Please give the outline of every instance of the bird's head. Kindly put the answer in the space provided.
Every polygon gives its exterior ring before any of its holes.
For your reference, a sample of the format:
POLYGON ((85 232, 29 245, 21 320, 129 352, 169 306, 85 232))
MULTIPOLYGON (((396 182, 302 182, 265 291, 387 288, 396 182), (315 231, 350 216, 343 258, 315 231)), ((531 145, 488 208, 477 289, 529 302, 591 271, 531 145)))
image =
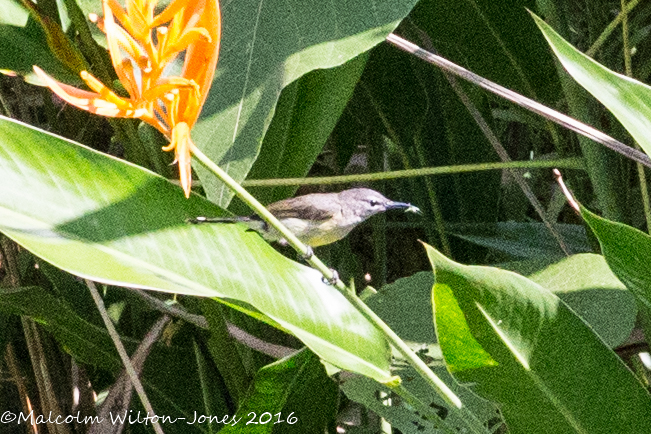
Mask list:
POLYGON ((408 203, 391 201, 378 192, 371 189, 363 188, 354 188, 339 193, 339 198, 342 203, 347 204, 351 211, 357 216, 364 220, 376 214, 395 209, 402 210, 408 212, 421 213, 420 209, 408 203))

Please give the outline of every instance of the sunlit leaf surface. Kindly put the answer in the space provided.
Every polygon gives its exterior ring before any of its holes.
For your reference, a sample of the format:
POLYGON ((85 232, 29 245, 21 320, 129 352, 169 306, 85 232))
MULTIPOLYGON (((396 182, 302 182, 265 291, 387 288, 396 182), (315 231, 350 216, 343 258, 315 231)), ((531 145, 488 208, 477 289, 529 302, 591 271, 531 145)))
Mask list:
POLYGON ((337 366, 385 381, 389 378, 387 346, 383 338, 334 288, 323 283, 319 272, 281 256, 257 235, 238 225, 188 225, 184 220, 199 215, 217 215, 223 211, 196 195, 186 201, 180 188, 143 169, 13 121, 0 118, 0 230, 26 248, 56 266, 77 275, 106 283, 193 295, 237 299, 251 304, 300 338, 316 353, 337 366))

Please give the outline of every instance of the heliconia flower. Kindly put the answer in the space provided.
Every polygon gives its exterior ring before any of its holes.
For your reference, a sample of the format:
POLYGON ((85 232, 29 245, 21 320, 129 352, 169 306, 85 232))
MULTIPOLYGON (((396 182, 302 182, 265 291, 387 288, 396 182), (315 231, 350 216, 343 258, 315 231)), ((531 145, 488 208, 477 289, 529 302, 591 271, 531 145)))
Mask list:
POLYGON ((34 65, 34 70, 50 89, 65 101, 84 110, 104 116, 115 117, 137 118, 152 125, 164 134, 171 142, 162 150, 175 152, 175 160, 179 165, 180 181, 186 196, 190 195, 191 179, 191 153, 192 143, 190 132, 198 117, 210 87, 218 59, 221 31, 221 24, 218 0, 173 0, 159 15, 154 15, 158 0, 127 0, 125 9, 115 0, 103 0, 104 20, 94 16, 90 17, 106 35, 113 66, 123 86, 129 94, 129 98, 119 96, 86 71, 81 71, 80 76, 92 91, 81 90, 57 81, 34 65), (165 75, 165 68, 185 51, 183 69, 180 76, 165 75))

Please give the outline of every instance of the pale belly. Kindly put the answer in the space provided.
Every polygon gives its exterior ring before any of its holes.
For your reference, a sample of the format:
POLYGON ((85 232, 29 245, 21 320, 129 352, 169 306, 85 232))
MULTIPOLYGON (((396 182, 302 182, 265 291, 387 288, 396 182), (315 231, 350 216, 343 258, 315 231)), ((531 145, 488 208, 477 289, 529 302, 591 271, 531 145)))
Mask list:
MULTIPOLYGON (((343 238, 356 226, 357 222, 340 226, 335 225, 335 219, 329 220, 322 222, 313 222, 309 223, 303 220, 291 218, 289 219, 283 219, 282 223, 300 239, 304 243, 312 247, 316 247, 332 243, 343 238)), ((278 234, 273 234, 273 236, 269 236, 268 239, 278 240, 279 238, 278 234)), ((279 240, 281 244, 284 240, 279 240)))

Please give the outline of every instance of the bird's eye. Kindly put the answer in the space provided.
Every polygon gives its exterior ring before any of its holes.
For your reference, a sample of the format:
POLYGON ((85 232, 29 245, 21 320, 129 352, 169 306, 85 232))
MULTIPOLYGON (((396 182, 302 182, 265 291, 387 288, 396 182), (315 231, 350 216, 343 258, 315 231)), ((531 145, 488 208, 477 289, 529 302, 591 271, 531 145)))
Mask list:
POLYGON ((374 200, 370 200, 370 205, 373 207, 380 205, 380 203, 379 202, 374 200))

